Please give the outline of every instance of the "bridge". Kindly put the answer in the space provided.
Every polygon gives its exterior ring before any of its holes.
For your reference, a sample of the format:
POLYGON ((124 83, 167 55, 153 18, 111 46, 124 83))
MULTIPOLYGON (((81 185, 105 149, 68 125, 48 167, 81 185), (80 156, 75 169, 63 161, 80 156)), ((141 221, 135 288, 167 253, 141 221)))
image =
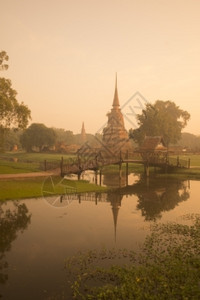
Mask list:
POLYGON ((149 167, 151 166, 163 168, 167 171, 167 169, 172 168, 190 168, 190 160, 185 160, 178 157, 169 157, 168 152, 164 151, 155 152, 149 151, 136 151, 123 153, 119 152, 118 154, 108 155, 103 154, 100 152, 94 152, 89 153, 89 152, 83 155, 79 155, 75 158, 70 161, 66 162, 62 159, 60 167, 61 171, 61 176, 63 177, 70 174, 77 174, 80 180, 81 173, 88 170, 99 171, 101 177, 101 172, 104 167, 112 165, 119 165, 119 176, 121 176, 122 164, 126 164, 126 174, 128 177, 128 172, 129 164, 144 164, 144 171, 147 176, 149 176, 149 167))

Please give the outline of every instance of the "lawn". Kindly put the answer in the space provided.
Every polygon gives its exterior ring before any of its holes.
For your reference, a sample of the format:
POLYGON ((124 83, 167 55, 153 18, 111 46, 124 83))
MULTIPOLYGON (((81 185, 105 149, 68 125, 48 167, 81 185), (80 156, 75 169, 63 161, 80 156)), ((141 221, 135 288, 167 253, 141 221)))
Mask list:
MULTIPOLYGON (((48 153, 36 153, 14 152, 8 152, 0 154, 0 174, 13 174, 34 172, 43 171, 44 169, 44 161, 46 160, 48 166, 47 168, 48 170, 53 169, 60 167, 61 156, 65 162, 76 157, 75 155, 60 154, 48 153)), ((198 179, 200 178, 200 155, 193 155, 186 154, 184 155, 180 155, 179 158, 187 161, 190 157, 190 161, 191 169, 175 169, 167 175, 172 176, 172 177, 177 175, 185 178, 198 179)), ((144 169, 143 164, 129 163, 129 172, 139 173, 143 173, 144 169)), ((119 172, 119 165, 112 165, 110 166, 106 166, 102 169, 104 174, 111 174, 119 172)), ((122 166, 122 171, 125 171, 126 166, 124 163, 122 166)), ((150 169, 150 173, 154 173, 154 169, 152 166, 150 169)), ((169 156, 176 160, 177 157, 178 156, 169 156)), ((163 176, 167 176, 164 173, 163 176)))
POLYGON ((16 152, 9 152, 5 153, 1 153, 0 156, 0 174, 14 174, 23 173, 34 172, 43 171, 44 169, 44 165, 45 159, 48 165, 48 163, 52 164, 56 163, 55 166, 56 167, 52 166, 52 170, 54 168, 59 167, 62 156, 64 160, 65 161, 71 159, 75 156, 74 155, 47 153, 36 153, 16 152))
POLYGON ((41 171, 41 167, 39 162, 30 163, 22 162, 17 162, 5 160, 0 159, 0 174, 12 174, 25 173, 36 172, 41 171))
MULTIPOLYGON (((179 155, 179 158, 184 160, 188 160, 190 157, 190 166, 193 167, 200 167, 200 155, 190 154, 186 154, 184 155, 179 155)), ((177 158, 177 156, 171 156, 169 157, 177 158)))
POLYGON ((70 192, 69 187, 75 187, 77 193, 86 192, 92 192, 99 191, 97 192, 105 191, 106 188, 98 186, 94 184, 91 184, 86 181, 74 181, 66 180, 61 182, 62 178, 58 177, 50 177, 44 178, 39 177, 35 178, 12 179, 0 180, 0 201, 4 200, 15 199, 29 198, 40 197, 44 195, 63 194, 70 192), (45 192, 49 192, 49 194, 45 192))
POLYGON ((25 161, 40 162, 44 162, 44 160, 46 160, 52 162, 56 161, 60 161, 63 156, 64 161, 65 160, 67 160, 73 157, 75 157, 75 155, 66 154, 48 153, 35 153, 17 152, 7 152, 5 153, 1 153, 0 156, 1 159, 17 159, 21 161, 25 161))

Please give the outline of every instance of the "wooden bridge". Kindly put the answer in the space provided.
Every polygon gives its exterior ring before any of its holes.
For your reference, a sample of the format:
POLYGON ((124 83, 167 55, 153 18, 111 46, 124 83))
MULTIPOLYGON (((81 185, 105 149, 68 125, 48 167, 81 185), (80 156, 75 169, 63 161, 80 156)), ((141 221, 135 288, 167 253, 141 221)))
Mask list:
POLYGON ((62 177, 66 175, 73 174, 77 174, 80 180, 81 173, 87 170, 92 170, 96 172, 99 171, 101 176, 101 172, 103 167, 111 165, 119 165, 119 174, 121 174, 122 164, 126 164, 126 174, 128 177, 128 172, 129 164, 144 164, 144 171, 147 176, 149 176, 149 167, 151 166, 163 168, 167 171, 168 168, 190 168, 190 160, 184 160, 177 157, 169 157, 167 152, 150 152, 144 151, 146 152, 139 151, 129 152, 123 153, 119 152, 118 155, 115 154, 107 156, 99 152, 92 152, 85 155, 79 155, 71 161, 65 162, 62 158, 60 167, 61 169, 61 175, 62 177))

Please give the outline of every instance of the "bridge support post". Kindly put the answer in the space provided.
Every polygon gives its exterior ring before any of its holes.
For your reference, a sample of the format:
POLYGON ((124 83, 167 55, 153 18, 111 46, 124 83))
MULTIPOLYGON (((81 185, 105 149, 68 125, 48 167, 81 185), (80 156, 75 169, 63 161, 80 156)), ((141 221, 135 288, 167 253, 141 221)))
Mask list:
POLYGON ((99 184, 101 187, 102 183, 102 170, 100 168, 99 173, 99 184))
POLYGON ((126 186, 128 186, 128 163, 126 163, 126 186))
POLYGON ((190 157, 188 160, 188 169, 190 169, 190 157))
POLYGON ((119 166, 119 184, 121 188, 121 186, 122 172, 122 164, 120 161, 119 166))
POLYGON ((145 164, 144 162, 144 172, 146 177, 149 177, 149 163, 148 160, 145 164))
POLYGON ((44 171, 47 171, 47 162, 45 158, 44 163, 44 171))
POLYGON ((77 173, 78 177, 78 180, 80 180, 81 174, 81 172, 79 172, 77 173))
POLYGON ((97 205, 98 204, 98 200, 97 193, 95 193, 95 204, 97 205))
POLYGON ((169 164, 165 163, 165 173, 169 172, 168 171, 168 165, 169 164))
POLYGON ((177 156, 177 167, 179 167, 179 156, 177 156))
POLYGON ((61 157, 60 168, 60 174, 62 178, 64 176, 63 171, 63 157, 61 157))
POLYGON ((98 170, 96 168, 95 173, 95 183, 97 186, 97 180, 98 170))

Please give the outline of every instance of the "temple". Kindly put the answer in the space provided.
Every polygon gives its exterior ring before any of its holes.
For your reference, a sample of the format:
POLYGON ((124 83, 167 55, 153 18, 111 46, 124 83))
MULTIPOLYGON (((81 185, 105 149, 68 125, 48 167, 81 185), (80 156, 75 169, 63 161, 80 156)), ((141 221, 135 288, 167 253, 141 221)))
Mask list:
POLYGON ((109 155, 118 155, 120 151, 121 152, 123 153, 130 149, 131 149, 131 142, 130 144, 128 133, 125 128, 123 115, 120 108, 118 93, 117 82, 117 73, 116 76, 114 96, 114 97, 111 111, 107 114, 108 118, 107 126, 103 129, 103 137, 102 141, 103 143, 102 150, 108 154, 109 155))

